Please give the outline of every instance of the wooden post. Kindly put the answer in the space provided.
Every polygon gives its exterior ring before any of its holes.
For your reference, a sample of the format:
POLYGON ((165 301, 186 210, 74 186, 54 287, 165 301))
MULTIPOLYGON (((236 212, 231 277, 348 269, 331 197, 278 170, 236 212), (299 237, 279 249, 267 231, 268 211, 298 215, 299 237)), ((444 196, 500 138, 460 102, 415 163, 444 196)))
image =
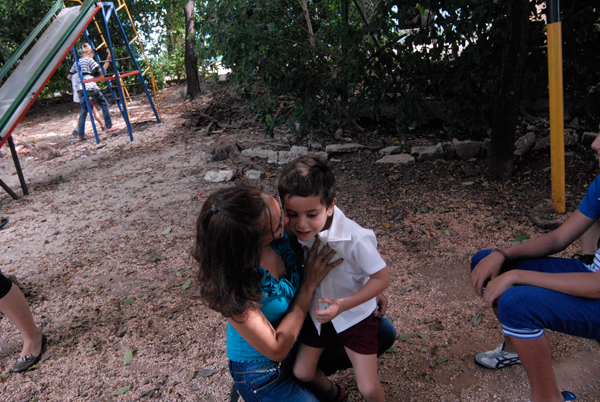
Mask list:
POLYGON ((548 74, 549 78, 550 133, 551 145, 551 168, 552 190, 552 200, 553 208, 560 213, 565 213, 565 171, 564 138, 564 112, 563 89, 562 52, 562 30, 561 25, 559 0, 551 0, 548 2, 547 23, 548 74))

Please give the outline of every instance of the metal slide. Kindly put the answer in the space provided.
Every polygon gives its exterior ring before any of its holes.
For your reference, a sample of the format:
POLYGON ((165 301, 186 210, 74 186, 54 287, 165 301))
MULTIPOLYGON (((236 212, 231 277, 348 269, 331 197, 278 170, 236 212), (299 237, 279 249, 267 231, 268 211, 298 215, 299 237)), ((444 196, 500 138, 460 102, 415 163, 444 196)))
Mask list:
POLYGON ((63 8, 52 23, 22 60, 0 89, 0 149, 10 135, 64 58, 99 9, 98 5, 90 1, 86 1, 82 6, 63 8))

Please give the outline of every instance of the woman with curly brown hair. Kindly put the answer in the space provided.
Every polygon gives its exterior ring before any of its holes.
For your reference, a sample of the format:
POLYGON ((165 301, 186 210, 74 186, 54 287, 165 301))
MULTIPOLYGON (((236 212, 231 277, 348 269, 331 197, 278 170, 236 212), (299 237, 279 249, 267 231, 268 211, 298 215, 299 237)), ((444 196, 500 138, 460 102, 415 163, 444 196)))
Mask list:
POLYGON ((234 187, 220 190, 209 196, 202 208, 197 223, 197 232, 194 256, 200 264, 198 278, 202 298, 207 305, 227 317, 229 324, 227 332, 227 355, 229 359, 229 367, 236 388, 245 401, 303 401, 318 402, 317 398, 294 379, 291 373, 293 358, 290 353, 307 314, 315 287, 324 276, 342 261, 332 261, 334 254, 326 245, 320 253, 316 252, 318 246, 311 249, 303 269, 284 232, 282 210, 278 199, 257 189, 244 187, 234 187))

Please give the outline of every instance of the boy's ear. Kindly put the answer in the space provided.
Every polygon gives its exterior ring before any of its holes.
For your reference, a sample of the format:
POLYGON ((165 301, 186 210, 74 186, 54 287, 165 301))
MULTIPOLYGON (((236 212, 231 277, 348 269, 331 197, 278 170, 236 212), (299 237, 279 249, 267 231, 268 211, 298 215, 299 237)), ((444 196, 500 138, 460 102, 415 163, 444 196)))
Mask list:
POLYGON ((334 198, 332 202, 327 208, 326 213, 327 211, 327 216, 329 217, 333 215, 334 206, 335 206, 337 202, 337 198, 334 198))

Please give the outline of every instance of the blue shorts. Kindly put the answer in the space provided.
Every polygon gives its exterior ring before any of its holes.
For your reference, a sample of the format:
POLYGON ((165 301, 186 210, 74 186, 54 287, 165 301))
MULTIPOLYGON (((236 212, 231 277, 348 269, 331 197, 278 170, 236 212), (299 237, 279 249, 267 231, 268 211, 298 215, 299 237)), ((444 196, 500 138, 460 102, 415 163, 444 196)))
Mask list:
MULTIPOLYGON (((510 288, 501 295, 498 304, 498 319, 503 326, 504 335, 522 339, 536 339, 544 335, 544 328, 575 336, 592 339, 600 339, 600 299, 592 299, 569 295, 557 291, 531 286, 515 286, 510 288)), ((566 258, 549 258, 522 260, 503 264, 502 273, 514 269, 550 273, 586 273, 593 274, 589 267, 579 260, 566 258)), ((481 250, 473 256, 471 262, 471 271, 484 258, 493 250, 481 250)))

